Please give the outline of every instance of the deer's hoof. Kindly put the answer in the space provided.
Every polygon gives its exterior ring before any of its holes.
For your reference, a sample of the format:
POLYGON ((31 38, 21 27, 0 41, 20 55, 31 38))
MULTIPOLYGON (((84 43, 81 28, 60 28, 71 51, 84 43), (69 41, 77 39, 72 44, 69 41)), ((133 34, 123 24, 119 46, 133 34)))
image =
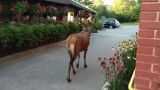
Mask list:
POLYGON ((71 79, 69 78, 67 78, 67 82, 70 83, 71 81, 71 79))
POLYGON ((87 68, 87 65, 84 65, 84 68, 87 68))
POLYGON ((73 74, 76 74, 76 71, 73 71, 73 74))
POLYGON ((77 64, 76 67, 79 68, 79 64, 77 64))

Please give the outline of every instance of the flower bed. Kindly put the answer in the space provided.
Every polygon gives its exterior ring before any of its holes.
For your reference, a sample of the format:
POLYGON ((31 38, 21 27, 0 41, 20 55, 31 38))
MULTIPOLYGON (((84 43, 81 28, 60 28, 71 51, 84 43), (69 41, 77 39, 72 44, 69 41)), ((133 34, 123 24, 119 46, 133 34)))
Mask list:
POLYGON ((73 23, 61 24, 57 24, 49 23, 45 24, 41 23, 36 23, 38 24, 6 24, 0 25, 0 57, 17 52, 32 48, 47 44, 62 40, 66 38, 69 35, 73 33, 79 32, 81 30, 80 26, 73 23))
POLYGON ((108 90, 128 90, 128 85, 133 72, 135 67, 136 53, 137 46, 135 45, 137 45, 135 40, 127 40, 129 41, 124 41, 120 44, 118 48, 113 48, 113 50, 115 53, 113 57, 107 58, 98 58, 98 62, 99 60, 101 64, 100 64, 103 70, 103 72, 101 72, 105 75, 106 79, 106 82, 109 83, 105 85, 105 88, 108 88, 108 90))

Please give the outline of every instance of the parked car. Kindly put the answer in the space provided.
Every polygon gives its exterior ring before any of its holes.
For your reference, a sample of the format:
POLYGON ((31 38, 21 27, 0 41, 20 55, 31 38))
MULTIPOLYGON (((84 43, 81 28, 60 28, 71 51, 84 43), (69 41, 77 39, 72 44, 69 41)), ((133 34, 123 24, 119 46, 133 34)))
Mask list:
POLYGON ((115 19, 111 18, 107 18, 104 23, 104 28, 111 28, 109 29, 119 27, 121 25, 119 21, 115 19))

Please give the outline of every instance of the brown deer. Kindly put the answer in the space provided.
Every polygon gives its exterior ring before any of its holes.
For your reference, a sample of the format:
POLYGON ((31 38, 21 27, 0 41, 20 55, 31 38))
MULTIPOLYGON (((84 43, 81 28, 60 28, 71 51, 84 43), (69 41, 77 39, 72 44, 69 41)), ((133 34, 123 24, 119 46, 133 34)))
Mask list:
POLYGON ((70 71, 72 66, 73 72, 73 74, 76 74, 76 72, 74 68, 74 65, 73 64, 77 56, 78 56, 78 62, 76 66, 78 68, 79 66, 80 52, 84 51, 84 67, 87 68, 86 59, 86 55, 88 48, 90 40, 91 27, 86 27, 88 28, 84 28, 81 32, 70 35, 66 40, 66 45, 70 58, 70 60, 68 68, 68 74, 67 81, 70 82, 71 82, 70 75, 70 71))

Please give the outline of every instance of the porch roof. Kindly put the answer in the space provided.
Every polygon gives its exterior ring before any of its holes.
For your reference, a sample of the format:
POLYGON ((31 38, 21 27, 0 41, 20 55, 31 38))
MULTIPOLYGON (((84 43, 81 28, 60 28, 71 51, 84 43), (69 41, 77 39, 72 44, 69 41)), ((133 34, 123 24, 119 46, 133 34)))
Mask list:
POLYGON ((79 8, 82 9, 86 10, 93 13, 97 13, 97 12, 81 4, 76 1, 72 0, 44 0, 46 1, 58 3, 69 5, 71 5, 79 8))

